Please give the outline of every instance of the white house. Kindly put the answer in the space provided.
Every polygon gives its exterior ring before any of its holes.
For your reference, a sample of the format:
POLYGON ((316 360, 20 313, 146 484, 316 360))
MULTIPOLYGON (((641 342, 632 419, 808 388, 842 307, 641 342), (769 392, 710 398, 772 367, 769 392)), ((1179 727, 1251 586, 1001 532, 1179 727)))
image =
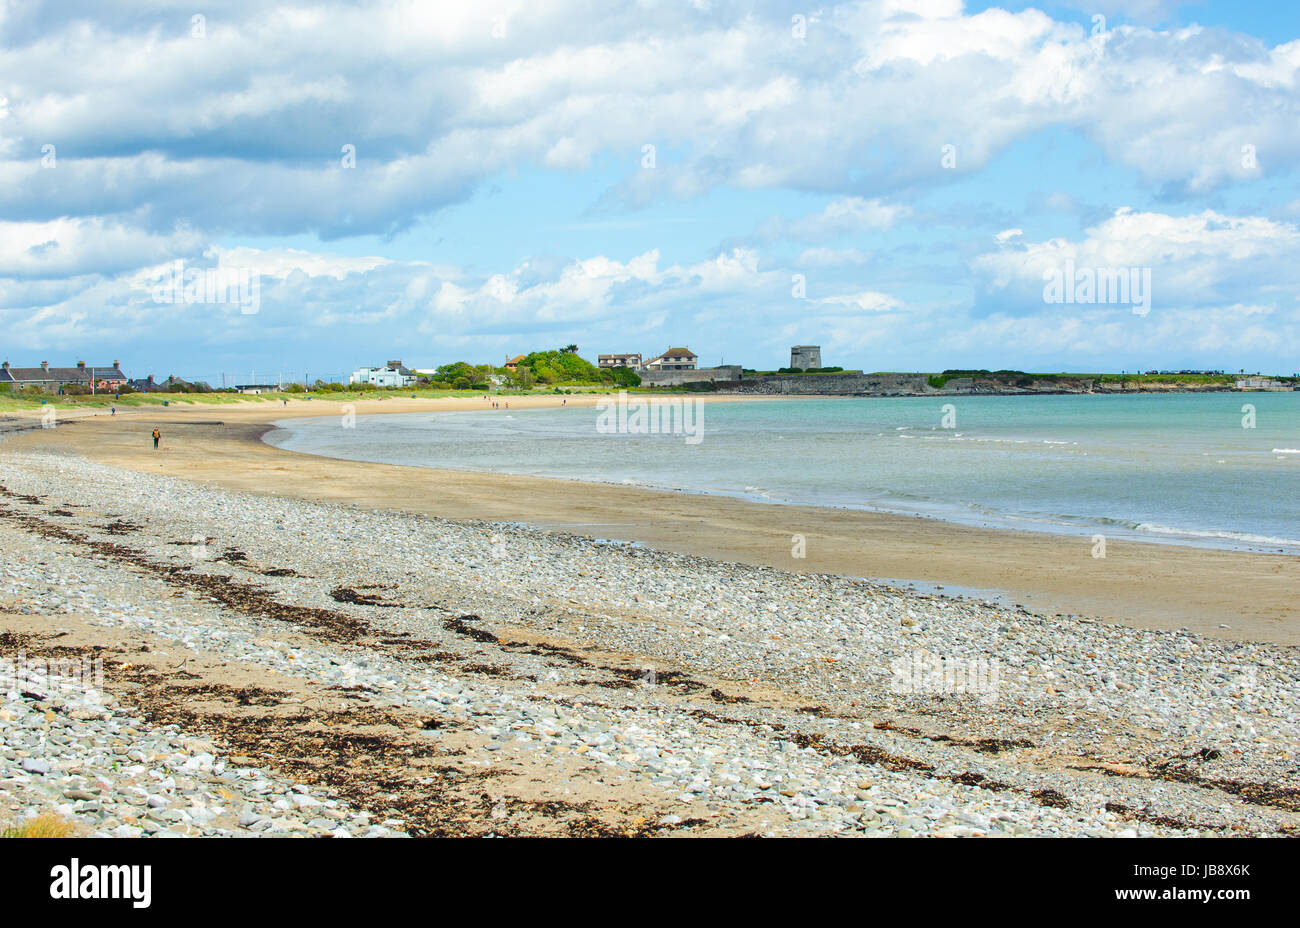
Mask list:
POLYGON ((400 360, 389 360, 384 367, 371 368, 365 367, 359 369, 349 376, 349 384, 367 384, 379 387, 408 387, 414 384, 417 378, 415 372, 405 368, 400 360))
POLYGON ((665 353, 644 363, 645 370, 654 371, 681 370, 695 370, 698 356, 686 348, 669 348, 665 353))
POLYGON ((1270 378, 1259 376, 1254 376, 1235 380, 1235 389, 1242 391, 1266 391, 1273 392, 1286 391, 1291 389, 1287 384, 1270 378))

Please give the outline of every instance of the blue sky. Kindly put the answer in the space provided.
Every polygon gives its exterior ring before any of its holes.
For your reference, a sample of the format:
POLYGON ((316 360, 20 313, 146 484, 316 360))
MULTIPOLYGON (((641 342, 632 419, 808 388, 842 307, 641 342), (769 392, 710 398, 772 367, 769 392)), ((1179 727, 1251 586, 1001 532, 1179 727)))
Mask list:
POLYGON ((1300 4, 1088 0, 1047 4, 904 0, 807 6, 756 2, 484 3, 458 8, 415 2, 280 4, 232 1, 195 18, 194 3, 0 2, 0 354, 17 366, 120 359, 129 374, 203 378, 330 377, 395 357, 420 368, 577 343, 584 355, 689 345, 706 364, 783 365, 791 344, 821 344, 825 363, 874 370, 1224 368, 1293 373, 1300 365, 1300 4), (1044 300, 1044 277, 1068 263, 1080 269, 1150 269, 1151 305, 1044 300), (258 283, 256 305, 222 302, 202 287, 177 301, 159 300, 157 282, 176 263, 258 283))

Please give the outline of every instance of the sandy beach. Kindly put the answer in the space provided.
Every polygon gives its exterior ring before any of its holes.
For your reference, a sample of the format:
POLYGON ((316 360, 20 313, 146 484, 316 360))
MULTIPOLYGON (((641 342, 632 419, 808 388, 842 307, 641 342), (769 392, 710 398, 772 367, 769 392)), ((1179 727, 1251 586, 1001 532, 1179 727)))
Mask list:
MULTIPOLYGON (((1047 614, 1084 615, 1139 628, 1177 629, 1233 640, 1300 644, 1300 568, 1294 557, 1111 540, 1104 559, 1093 557, 1090 537, 979 529, 934 520, 839 509, 764 504, 742 500, 601 484, 334 460, 282 451, 260 440, 275 419, 340 415, 340 403, 320 399, 221 405, 188 405, 61 416, 67 427, 25 432, 4 443, 17 450, 56 449, 141 473, 164 474, 255 493, 465 519, 513 521, 590 536, 641 542, 657 549, 802 572, 920 582, 1001 600, 1047 614), (792 557, 792 535, 804 535, 806 558, 792 557), (160 452, 154 453, 148 436, 155 426, 165 434, 160 452)), ((395 397, 353 403, 357 415, 484 408, 484 398, 414 399, 395 397)), ((560 405, 561 396, 509 397, 512 411, 560 405)), ((565 396, 568 405, 593 405, 598 396, 565 396)))
MULTIPOLYGON (((1286 894, 1276 838, 1300 837, 1300 152, 1300 3, 1021 3, 897 0, 801 5, 712 3, 236 3, 212 9, 157 2, 0 3, 4 200, 0 250, 0 838, 196 838, 180 845, 7 844, 18 910, 99 906, 184 918, 255 882, 291 918, 421 894, 438 873, 400 841, 421 838, 918 838, 1209 839, 1171 842, 1035 844, 867 846, 866 865, 888 899, 952 897, 1041 911, 1206 905, 1224 913, 1286 894), (203 844, 202 839, 314 838, 282 846, 203 844)), ((493 840, 462 873, 553 878, 493 840)), ((575 884, 572 853, 554 871, 575 884)))
MULTIPOLYGON (((0 824, 42 812, 98 836, 714 835, 915 837, 1289 835, 1300 826, 1300 787, 1294 776, 1300 702, 1294 647, 1155 630, 907 591, 887 584, 708 558, 505 521, 454 520, 413 510, 408 501, 445 483, 460 487, 459 507, 492 494, 492 484, 403 467, 405 506, 368 486, 386 473, 304 458, 308 470, 254 440, 265 424, 185 425, 178 414, 155 420, 174 449, 149 468, 132 448, 119 451, 138 471, 88 459, 71 447, 74 436, 148 436, 149 419, 71 423, 0 444, 0 697, 0 824), (203 428, 249 436, 204 441, 182 437, 203 428), (308 500, 275 489, 316 485, 308 500), (235 473, 248 489, 223 485, 235 473)), ((576 503, 569 489, 544 503, 557 514, 576 503)), ((498 506, 529 511, 523 485, 498 506)), ((588 519, 613 504, 599 499, 582 513, 588 519)), ((689 501, 662 494, 685 517, 689 501)))

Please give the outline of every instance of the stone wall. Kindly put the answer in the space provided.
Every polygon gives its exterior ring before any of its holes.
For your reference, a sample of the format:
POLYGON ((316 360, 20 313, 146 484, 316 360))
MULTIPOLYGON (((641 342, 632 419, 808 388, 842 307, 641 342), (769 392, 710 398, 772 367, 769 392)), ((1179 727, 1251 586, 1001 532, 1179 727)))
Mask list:
POLYGON ((928 385, 925 374, 819 374, 815 375, 777 375, 747 378, 737 383, 718 383, 717 392, 771 395, 909 395, 934 392, 928 385))
POLYGON ((739 382, 742 375, 742 367, 738 365, 689 370, 639 371, 643 386, 675 386, 691 383, 716 382, 721 389, 722 383, 739 382))

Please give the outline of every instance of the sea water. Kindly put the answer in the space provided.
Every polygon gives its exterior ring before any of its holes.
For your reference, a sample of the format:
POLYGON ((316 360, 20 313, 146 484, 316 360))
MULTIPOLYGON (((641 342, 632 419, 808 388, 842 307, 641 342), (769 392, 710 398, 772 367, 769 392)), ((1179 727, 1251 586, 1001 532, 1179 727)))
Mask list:
POLYGON ((1300 554, 1300 393, 1281 393, 795 398, 764 402, 711 402, 698 407, 698 437, 609 429, 610 417, 590 407, 469 411, 358 416, 350 429, 334 417, 282 420, 266 440, 288 450, 353 460, 593 481, 742 497, 773 503, 857 508, 937 518, 970 525, 1127 538, 1300 554))

